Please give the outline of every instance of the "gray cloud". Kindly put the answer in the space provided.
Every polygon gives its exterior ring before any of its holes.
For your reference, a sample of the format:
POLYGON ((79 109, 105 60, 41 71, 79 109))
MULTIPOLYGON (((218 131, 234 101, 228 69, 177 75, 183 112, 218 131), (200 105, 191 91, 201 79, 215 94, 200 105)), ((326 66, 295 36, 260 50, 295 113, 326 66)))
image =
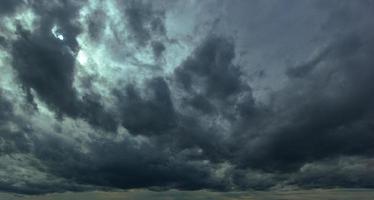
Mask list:
POLYGON ((2 2, 0 8, 0 15, 5 15, 10 14, 16 11, 17 7, 23 3, 23 1, 21 0, 5 0, 3 1, 2 2))

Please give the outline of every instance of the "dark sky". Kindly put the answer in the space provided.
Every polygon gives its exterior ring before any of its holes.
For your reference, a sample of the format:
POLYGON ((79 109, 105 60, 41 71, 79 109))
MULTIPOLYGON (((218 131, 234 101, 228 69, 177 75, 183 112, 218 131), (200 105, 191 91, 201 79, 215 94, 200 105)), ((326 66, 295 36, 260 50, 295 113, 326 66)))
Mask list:
POLYGON ((0 0, 0 191, 24 194, 42 194, 54 192, 121 189, 182 190, 211 190, 220 192, 258 190, 328 188, 374 188, 374 1, 368 0, 282 0, 234 0, 107 0, 0 0))

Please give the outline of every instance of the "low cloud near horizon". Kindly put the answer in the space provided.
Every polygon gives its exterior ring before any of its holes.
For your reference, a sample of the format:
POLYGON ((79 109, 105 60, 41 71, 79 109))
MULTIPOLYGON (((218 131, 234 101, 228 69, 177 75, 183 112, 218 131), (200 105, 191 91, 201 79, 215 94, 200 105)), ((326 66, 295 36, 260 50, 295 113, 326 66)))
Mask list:
POLYGON ((356 199, 365 200, 371 200, 374 195, 374 190, 364 190, 366 189, 354 190, 336 189, 322 190, 306 190, 290 191, 254 192, 256 191, 248 192, 224 192, 224 193, 204 191, 179 191, 155 192, 143 190, 132 190, 125 192, 86 192, 74 193, 70 192, 58 194, 52 194, 32 196, 24 195, 16 195, 0 193, 0 199, 15 200, 94 200, 150 200, 148 199, 157 200, 188 200, 192 199, 197 200, 204 200, 208 199, 221 200, 284 200, 348 200, 356 199))

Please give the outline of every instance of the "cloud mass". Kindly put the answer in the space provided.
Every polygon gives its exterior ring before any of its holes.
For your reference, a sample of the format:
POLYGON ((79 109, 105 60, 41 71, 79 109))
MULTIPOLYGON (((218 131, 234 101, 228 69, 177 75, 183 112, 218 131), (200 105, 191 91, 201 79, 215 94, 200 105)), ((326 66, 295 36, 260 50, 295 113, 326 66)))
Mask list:
POLYGON ((374 5, 368 1, 332 1, 294 2, 290 8, 277 1, 236 1, 232 3, 218 0, 198 1, 72 0, 4 0, 0 7, 0 191, 27 194, 42 194, 54 192, 121 189, 149 189, 158 191, 166 189, 231 191, 242 190, 264 190, 282 188, 374 188, 374 59, 371 54, 374 50, 372 11, 374 5))

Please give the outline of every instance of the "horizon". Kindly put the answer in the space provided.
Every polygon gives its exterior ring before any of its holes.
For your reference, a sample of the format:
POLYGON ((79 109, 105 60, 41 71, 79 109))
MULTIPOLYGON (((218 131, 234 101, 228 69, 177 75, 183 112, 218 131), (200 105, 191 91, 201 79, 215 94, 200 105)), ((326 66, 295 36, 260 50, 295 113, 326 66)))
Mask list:
POLYGON ((5 198, 8 200, 17 200, 21 199, 26 200, 72 200, 70 199, 89 200, 143 200, 150 199, 159 200, 171 199, 176 200, 193 199, 197 200, 201 199, 230 200, 242 199, 245 200, 313 200, 317 199, 340 200, 349 200, 358 198, 361 200, 371 200, 374 195, 374 190, 370 189, 312 189, 310 190, 300 190, 278 191, 263 191, 241 192, 224 192, 196 191, 183 191, 173 190, 161 192, 145 190, 135 190, 111 192, 96 191, 88 192, 71 192, 55 193, 40 195, 18 195, 10 193, 0 193, 0 199, 5 198))

